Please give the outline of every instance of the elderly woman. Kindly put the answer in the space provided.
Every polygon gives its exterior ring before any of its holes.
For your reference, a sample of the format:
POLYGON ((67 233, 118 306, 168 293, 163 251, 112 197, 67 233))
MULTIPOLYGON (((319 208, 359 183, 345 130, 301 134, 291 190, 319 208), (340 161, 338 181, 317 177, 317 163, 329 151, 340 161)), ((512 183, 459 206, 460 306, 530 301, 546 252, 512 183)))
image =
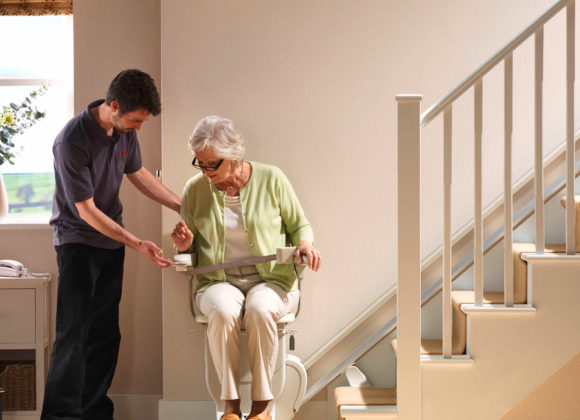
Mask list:
MULTIPOLYGON (((318 271, 321 261, 320 253, 313 246, 313 232, 291 185, 281 170, 274 166, 244 160, 243 140, 235 130, 231 120, 209 115, 198 122, 189 140, 189 147, 195 156, 192 165, 202 171, 188 181, 184 189, 181 212, 183 220, 177 224, 171 237, 180 252, 196 252, 198 266, 208 266, 252 256, 261 256, 275 253, 276 248, 292 245, 297 247, 296 256, 299 262, 304 254, 312 271, 318 271)), ((249 420, 270 420, 269 402, 273 399, 271 387, 278 343, 276 323, 281 317, 298 309, 299 296, 293 265, 281 265, 274 261, 233 269, 197 275, 196 307, 208 318, 208 341, 215 367, 221 382, 221 397, 225 403, 224 420, 239 420, 241 416, 239 391, 240 329, 242 318, 247 332, 249 360, 252 377, 251 395, 252 405, 249 420)))

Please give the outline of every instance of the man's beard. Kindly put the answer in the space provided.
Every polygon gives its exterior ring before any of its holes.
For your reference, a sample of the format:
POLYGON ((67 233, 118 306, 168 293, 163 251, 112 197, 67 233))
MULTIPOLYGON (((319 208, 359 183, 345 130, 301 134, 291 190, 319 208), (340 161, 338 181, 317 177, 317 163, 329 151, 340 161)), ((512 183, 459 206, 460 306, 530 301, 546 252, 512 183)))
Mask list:
POLYGON ((134 130, 133 128, 123 128, 118 125, 118 121, 121 119, 117 116, 114 116, 113 119, 113 126, 116 131, 122 134, 128 133, 134 130))

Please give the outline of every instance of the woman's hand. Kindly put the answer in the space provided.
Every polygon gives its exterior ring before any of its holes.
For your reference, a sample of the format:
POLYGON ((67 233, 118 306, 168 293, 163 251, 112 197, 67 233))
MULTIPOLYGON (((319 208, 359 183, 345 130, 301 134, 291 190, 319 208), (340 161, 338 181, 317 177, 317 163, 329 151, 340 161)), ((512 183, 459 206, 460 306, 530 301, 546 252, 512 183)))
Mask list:
POLYGON ((174 229, 171 235, 173 241, 175 245, 180 252, 184 251, 190 248, 193 242, 193 235, 183 220, 180 220, 174 229))
POLYGON ((314 271, 318 271, 321 265, 321 257, 320 252, 309 242, 304 240, 300 242, 296 252, 295 256, 298 263, 302 263, 302 255, 306 256, 308 260, 308 267, 314 271))

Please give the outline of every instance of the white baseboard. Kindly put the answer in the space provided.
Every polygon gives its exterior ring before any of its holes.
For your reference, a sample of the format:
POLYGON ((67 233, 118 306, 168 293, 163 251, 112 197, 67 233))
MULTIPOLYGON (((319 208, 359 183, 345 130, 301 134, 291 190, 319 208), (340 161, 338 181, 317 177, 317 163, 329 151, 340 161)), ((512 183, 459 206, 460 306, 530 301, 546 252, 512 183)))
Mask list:
POLYGON ((213 401, 173 401, 160 399, 158 409, 159 415, 158 420, 191 420, 195 418, 213 419, 216 418, 216 407, 213 401))
POLYGON ((113 402, 115 407, 115 411, 114 416, 116 420, 159 420, 158 412, 159 414, 158 405, 162 397, 163 396, 156 394, 109 394, 109 396, 113 402))
MULTIPOLYGON (((181 420, 204 419, 214 419, 216 414, 214 401, 173 401, 163 400, 161 395, 135 394, 108 394, 115 406, 115 413, 114 415, 116 420, 181 420)), ((293 419, 299 420, 326 419, 327 401, 309 401, 301 408, 293 419)), ((6 420, 12 419, 10 415, 5 415, 6 420)))
MULTIPOLYGON (((216 417, 215 405, 213 401, 177 401, 159 400, 159 420, 179 420, 204 419, 212 419, 216 417)), ((326 415, 327 405, 327 401, 309 401, 301 408, 294 418, 296 420, 325 419, 326 415)), ((118 420, 126 420, 120 418, 118 420)))

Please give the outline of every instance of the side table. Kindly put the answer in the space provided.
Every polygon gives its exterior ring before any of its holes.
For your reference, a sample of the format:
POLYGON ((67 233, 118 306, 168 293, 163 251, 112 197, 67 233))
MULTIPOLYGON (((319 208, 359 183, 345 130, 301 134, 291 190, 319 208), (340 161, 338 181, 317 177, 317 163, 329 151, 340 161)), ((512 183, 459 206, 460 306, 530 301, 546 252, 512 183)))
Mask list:
MULTIPOLYGON (((39 419, 42 406, 47 369, 49 338, 49 290, 50 276, 41 278, 27 277, 0 277, 0 361, 7 361, 34 360, 35 370, 35 409, 18 411, 3 411, 3 420, 39 419)), ((4 402, 6 407, 6 394, 4 394, 4 402)))

